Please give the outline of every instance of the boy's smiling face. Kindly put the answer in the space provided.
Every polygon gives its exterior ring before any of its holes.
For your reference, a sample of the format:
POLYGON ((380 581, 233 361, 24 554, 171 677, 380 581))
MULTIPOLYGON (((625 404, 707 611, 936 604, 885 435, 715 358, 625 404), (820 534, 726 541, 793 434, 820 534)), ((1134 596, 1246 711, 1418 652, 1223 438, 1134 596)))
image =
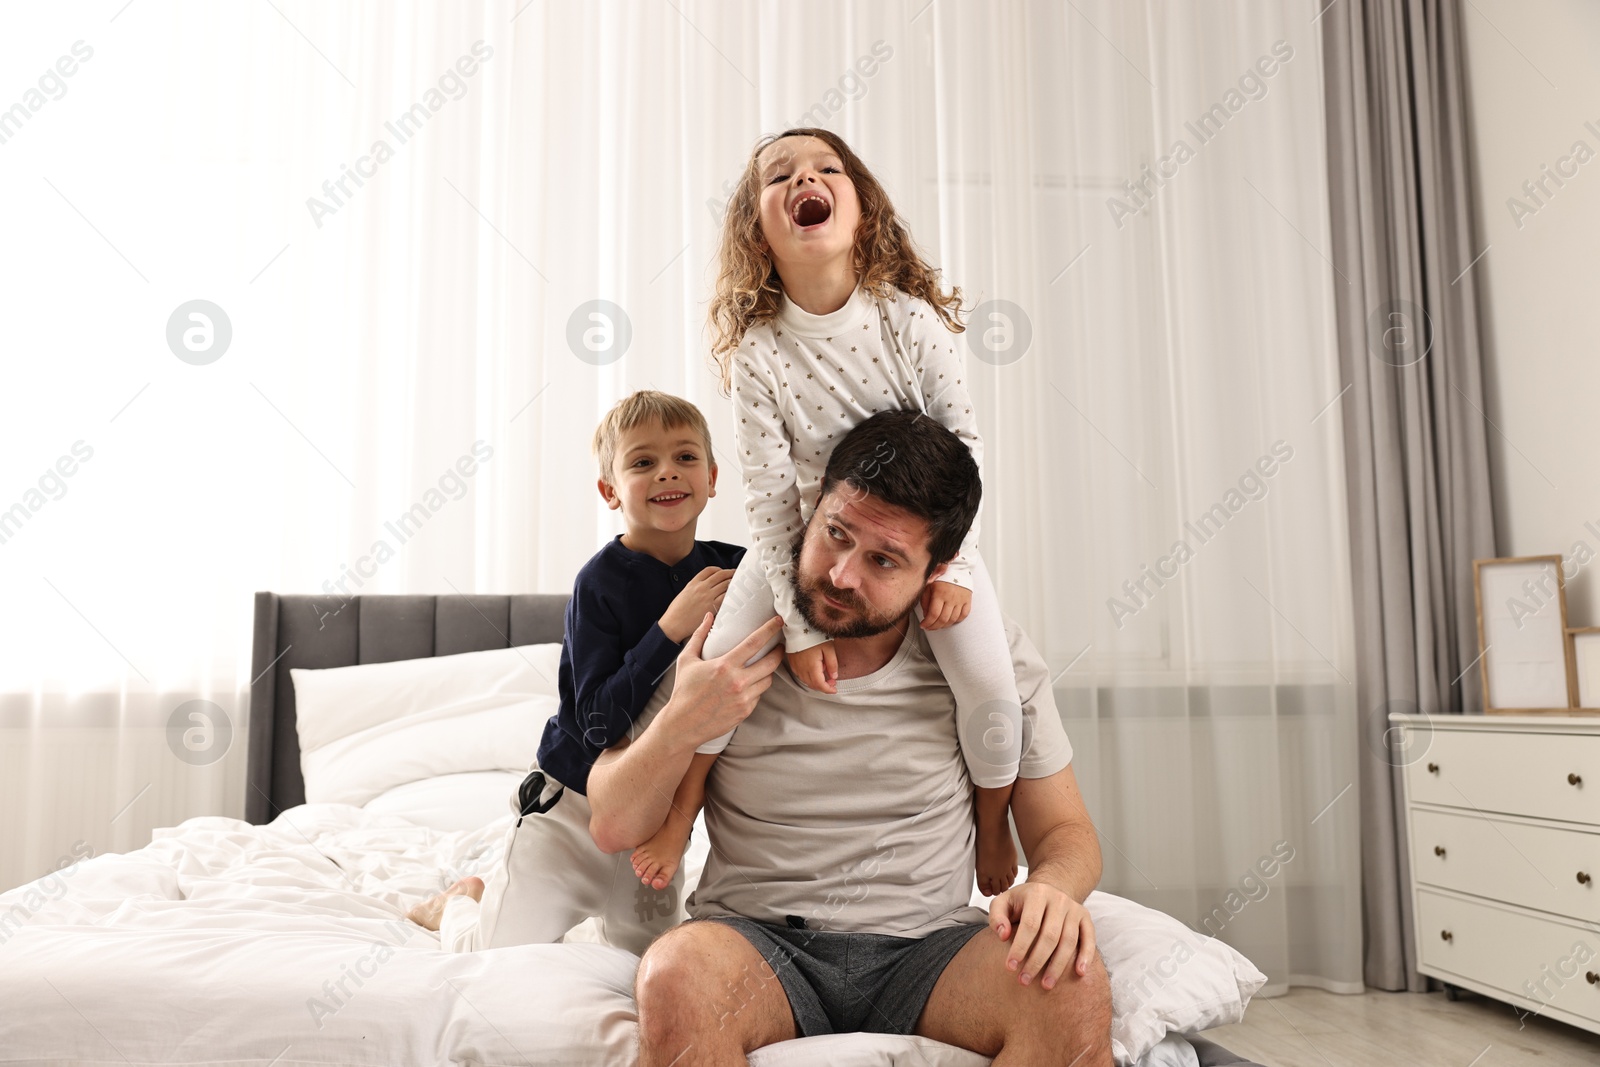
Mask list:
POLYGON ((717 469, 709 454, 705 441, 688 426, 664 427, 653 420, 623 432, 617 442, 610 485, 604 478, 597 481, 599 491, 611 509, 621 509, 630 530, 676 532, 695 522, 715 492, 717 469))

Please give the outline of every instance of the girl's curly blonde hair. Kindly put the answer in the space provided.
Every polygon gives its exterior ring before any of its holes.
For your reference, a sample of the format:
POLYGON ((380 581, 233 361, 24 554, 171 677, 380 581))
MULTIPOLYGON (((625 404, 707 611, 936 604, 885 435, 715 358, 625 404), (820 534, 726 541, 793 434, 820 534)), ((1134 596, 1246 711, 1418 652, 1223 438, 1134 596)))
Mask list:
POLYGON ((810 136, 827 143, 840 159, 860 202, 860 221, 855 234, 852 258, 860 286, 877 297, 892 298, 894 288, 926 301, 951 332, 963 332, 960 288, 940 289, 937 271, 923 259, 880 183, 840 136, 822 128, 795 128, 762 139, 753 150, 740 181, 729 202, 722 233, 719 273, 709 312, 712 341, 711 358, 718 373, 723 396, 731 395, 732 357, 747 329, 776 315, 782 298, 782 284, 762 234, 759 212, 761 185, 757 162, 763 150, 776 141, 793 136, 810 136))

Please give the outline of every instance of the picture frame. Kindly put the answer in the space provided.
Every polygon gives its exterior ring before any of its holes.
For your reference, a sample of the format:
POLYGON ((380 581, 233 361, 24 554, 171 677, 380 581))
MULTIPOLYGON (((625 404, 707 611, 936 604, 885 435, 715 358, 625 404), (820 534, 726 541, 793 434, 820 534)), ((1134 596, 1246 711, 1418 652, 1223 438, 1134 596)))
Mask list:
POLYGON ((1574 698, 1573 709, 1589 713, 1600 714, 1600 627, 1567 628, 1567 658, 1570 676, 1569 684, 1574 698))
POLYGON ((1473 560, 1474 580, 1484 714, 1571 714, 1577 705, 1575 664, 1570 658, 1562 557, 1558 554, 1473 560))

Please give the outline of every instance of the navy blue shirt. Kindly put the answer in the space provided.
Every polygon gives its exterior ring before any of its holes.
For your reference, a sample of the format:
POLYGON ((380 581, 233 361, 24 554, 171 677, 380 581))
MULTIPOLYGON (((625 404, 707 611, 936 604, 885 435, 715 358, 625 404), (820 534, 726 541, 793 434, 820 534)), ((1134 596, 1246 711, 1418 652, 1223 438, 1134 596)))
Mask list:
POLYGON ((619 535, 593 556, 578 573, 565 615, 565 632, 558 676, 559 711, 547 721, 537 755, 539 767, 564 785, 586 795, 589 770, 601 754, 627 735, 663 676, 683 647, 667 637, 657 622, 674 599, 704 567, 736 568, 746 548, 715 541, 695 541, 692 550, 675 565, 668 565, 650 555, 625 548, 619 535))

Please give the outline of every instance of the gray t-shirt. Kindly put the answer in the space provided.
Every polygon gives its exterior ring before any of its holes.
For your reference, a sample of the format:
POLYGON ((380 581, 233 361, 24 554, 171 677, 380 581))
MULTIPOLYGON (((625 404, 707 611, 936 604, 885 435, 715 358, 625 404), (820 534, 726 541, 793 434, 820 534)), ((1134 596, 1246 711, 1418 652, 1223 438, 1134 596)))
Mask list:
MULTIPOLYGON (((973 790, 960 750, 954 699, 921 629, 916 623, 888 664, 867 676, 837 682, 837 696, 804 689, 782 665, 752 715, 738 727, 708 778, 705 815, 711 851, 697 890, 687 902, 692 916, 736 915, 779 925, 798 915, 812 929, 922 937, 942 927, 987 920, 984 911, 970 907, 975 857, 973 790)), ((1073 753, 1054 702, 1047 665, 1019 627, 1008 618, 1005 626, 1025 715, 1021 777, 1045 778, 1069 765, 1073 753)))

